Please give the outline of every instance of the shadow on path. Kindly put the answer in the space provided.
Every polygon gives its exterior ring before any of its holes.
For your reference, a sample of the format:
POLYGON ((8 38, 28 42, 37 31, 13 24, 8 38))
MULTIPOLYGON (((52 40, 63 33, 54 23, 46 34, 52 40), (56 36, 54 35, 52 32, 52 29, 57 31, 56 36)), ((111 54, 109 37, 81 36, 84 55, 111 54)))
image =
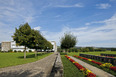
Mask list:
POLYGON ((32 75, 30 74, 34 74, 28 70, 27 70, 23 72, 21 71, 10 72, 6 72, 0 73, 0 77, 43 77, 44 73, 45 72, 40 72, 36 74, 32 75))
MULTIPOLYGON (((26 55, 26 58, 35 58, 35 54, 34 53, 30 55, 26 55)), ((41 56, 49 53, 40 53, 38 54, 37 55, 37 56, 41 56)), ((24 58, 24 56, 20 56, 17 58, 22 58, 20 59, 24 58)))

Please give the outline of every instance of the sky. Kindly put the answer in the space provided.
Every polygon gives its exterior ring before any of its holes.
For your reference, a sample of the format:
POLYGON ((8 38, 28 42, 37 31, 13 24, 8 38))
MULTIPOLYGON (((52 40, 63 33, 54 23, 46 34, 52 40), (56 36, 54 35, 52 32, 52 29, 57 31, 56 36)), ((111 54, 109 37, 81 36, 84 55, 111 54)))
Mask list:
POLYGON ((64 35, 64 33, 69 32, 70 32, 75 36, 77 37, 77 42, 76 46, 80 46, 84 47, 88 46, 99 47, 116 47, 116 0, 0 0, 0 42, 5 41, 12 41, 12 37, 11 37, 15 31, 15 28, 19 28, 20 25, 25 23, 28 22, 32 29, 35 29, 40 31, 41 33, 47 40, 52 41, 56 41, 57 45, 60 46, 60 40, 64 35))

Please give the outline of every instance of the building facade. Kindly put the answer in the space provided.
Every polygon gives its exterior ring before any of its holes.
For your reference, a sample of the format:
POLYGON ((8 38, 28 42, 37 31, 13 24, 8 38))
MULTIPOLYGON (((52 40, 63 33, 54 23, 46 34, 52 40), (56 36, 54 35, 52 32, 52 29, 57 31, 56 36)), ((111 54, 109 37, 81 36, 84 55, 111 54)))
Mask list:
POLYGON ((1 51, 7 51, 11 49, 11 42, 2 42, 1 45, 1 51))
POLYGON ((51 49, 55 52, 57 52, 57 46, 55 41, 51 41, 52 46, 53 44, 53 49, 51 49))
MULTIPOLYGON (((11 49, 14 51, 19 51, 23 52, 24 50, 24 46, 17 46, 15 41, 10 41, 12 42, 2 42, 1 48, 2 46, 2 51, 7 51, 11 49)), ((52 51, 57 52, 57 48, 56 43, 55 41, 51 41, 51 43, 53 46, 53 47, 52 51)), ((32 49, 26 48, 26 51, 32 50, 30 51, 34 52, 35 50, 36 49, 32 49)))

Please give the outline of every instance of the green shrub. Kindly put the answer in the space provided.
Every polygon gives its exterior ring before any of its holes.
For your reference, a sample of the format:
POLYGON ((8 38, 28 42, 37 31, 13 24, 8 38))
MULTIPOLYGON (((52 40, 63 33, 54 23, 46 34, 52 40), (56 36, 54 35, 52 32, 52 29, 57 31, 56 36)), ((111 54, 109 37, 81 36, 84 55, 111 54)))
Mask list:
POLYGON ((29 52, 32 52, 32 50, 29 50, 29 52))
POLYGON ((13 52, 13 50, 11 49, 9 50, 7 51, 9 52, 13 52))
POLYGON ((15 49, 14 52, 17 52, 15 49))
POLYGON ((61 52, 60 51, 60 55, 67 55, 67 53, 61 52))

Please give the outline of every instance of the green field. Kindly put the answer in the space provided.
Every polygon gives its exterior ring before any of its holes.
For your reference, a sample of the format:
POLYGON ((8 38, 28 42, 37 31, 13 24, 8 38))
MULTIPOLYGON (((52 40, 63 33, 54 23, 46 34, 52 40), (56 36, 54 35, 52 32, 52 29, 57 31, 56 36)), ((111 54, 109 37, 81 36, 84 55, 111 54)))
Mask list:
POLYGON ((74 55, 78 55, 78 57, 80 53, 87 54, 96 55, 100 55, 100 53, 111 54, 116 54, 116 51, 101 51, 97 52, 72 52, 67 54, 73 56, 74 55))
POLYGON ((64 55, 61 56, 62 60, 64 69, 64 76, 62 77, 85 77, 83 73, 79 70, 78 69, 75 65, 68 60, 64 55))
POLYGON ((24 59, 24 53, 20 53, 22 52, 18 53, 0 53, 0 68, 5 67, 12 66, 16 65, 23 64, 36 61, 41 59, 53 53, 41 53, 43 54, 39 53, 38 54, 38 55, 35 59, 35 54, 33 53, 26 53, 27 57, 28 58, 24 59))

